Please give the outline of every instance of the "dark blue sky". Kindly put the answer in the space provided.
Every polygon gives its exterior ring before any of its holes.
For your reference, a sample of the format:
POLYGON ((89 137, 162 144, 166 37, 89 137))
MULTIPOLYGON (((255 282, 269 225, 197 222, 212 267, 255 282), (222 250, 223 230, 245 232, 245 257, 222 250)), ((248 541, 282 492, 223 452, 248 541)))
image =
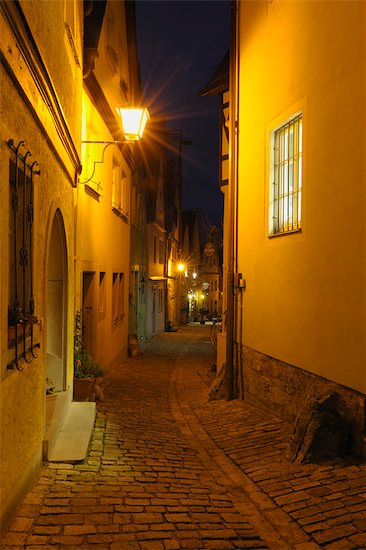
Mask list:
POLYGON ((181 130, 183 140, 192 140, 192 145, 183 147, 183 209, 203 208, 213 223, 219 225, 222 215, 222 194, 219 189, 218 178, 219 103, 217 97, 200 97, 199 92, 207 83, 229 47, 229 0, 214 0, 198 1, 192 0, 178 1, 136 0, 136 7, 138 50, 145 104, 149 107, 151 117, 156 113, 167 115, 170 128, 181 130))

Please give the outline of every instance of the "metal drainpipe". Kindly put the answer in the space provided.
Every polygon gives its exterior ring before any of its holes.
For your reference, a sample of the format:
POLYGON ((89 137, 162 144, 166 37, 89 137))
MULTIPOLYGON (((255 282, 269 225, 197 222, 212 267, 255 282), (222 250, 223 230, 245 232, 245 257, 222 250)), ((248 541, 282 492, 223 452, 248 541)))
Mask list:
POLYGON ((237 269, 236 247, 237 205, 237 187, 238 183, 237 172, 237 120, 238 112, 237 108, 238 84, 238 12, 239 7, 236 0, 231 0, 230 6, 231 12, 231 25, 229 89, 230 99, 229 124, 229 182, 227 199, 229 204, 228 211, 227 237, 228 251, 227 292, 227 309, 226 358, 227 374, 226 383, 226 397, 229 401, 235 397, 234 370, 234 344, 236 328, 235 317, 236 308, 235 301, 235 286, 234 282, 237 269))

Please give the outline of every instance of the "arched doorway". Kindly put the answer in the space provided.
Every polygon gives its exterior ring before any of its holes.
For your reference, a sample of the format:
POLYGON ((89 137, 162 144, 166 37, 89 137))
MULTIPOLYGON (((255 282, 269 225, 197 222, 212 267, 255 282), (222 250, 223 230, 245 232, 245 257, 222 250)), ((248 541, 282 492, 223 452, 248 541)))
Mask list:
POLYGON ((67 386, 66 374, 67 370, 67 281, 67 254, 65 230, 61 211, 57 209, 52 222, 47 259, 46 283, 47 303, 46 332, 46 367, 45 371, 46 379, 46 388, 51 385, 54 389, 52 393, 46 396, 45 423, 44 454, 46 458, 52 450, 59 430, 65 418, 71 399, 67 386))
POLYGON ((49 244, 47 274, 47 341, 46 345, 47 363, 46 373, 48 378, 52 380, 56 392, 64 391, 66 387, 66 301, 67 278, 66 243, 64 226, 61 212, 57 208, 53 221, 49 244))

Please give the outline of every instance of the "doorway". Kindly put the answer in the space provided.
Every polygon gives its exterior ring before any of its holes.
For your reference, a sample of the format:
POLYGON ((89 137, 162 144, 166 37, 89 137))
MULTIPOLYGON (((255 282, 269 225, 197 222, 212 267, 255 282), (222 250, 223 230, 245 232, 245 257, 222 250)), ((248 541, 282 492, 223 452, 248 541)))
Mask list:
POLYGON ((96 288, 95 284, 96 276, 95 272, 83 271, 82 304, 82 336, 83 348, 95 359, 96 347, 96 315, 95 317, 96 307, 95 301, 96 293, 96 288))
POLYGON ((45 431, 43 445, 44 458, 47 459, 53 447, 67 412, 70 399, 70 393, 67 389, 67 296, 68 289, 67 280, 68 269, 67 264, 67 252, 65 230, 61 211, 57 209, 53 218, 47 258, 46 287, 47 304, 46 333, 45 377, 46 393, 45 420, 45 431))
POLYGON ((47 272, 47 330, 46 353, 46 376, 52 383, 55 392, 65 391, 66 385, 66 315, 67 293, 67 262, 65 230, 61 212, 57 209, 53 220, 49 245, 47 272))

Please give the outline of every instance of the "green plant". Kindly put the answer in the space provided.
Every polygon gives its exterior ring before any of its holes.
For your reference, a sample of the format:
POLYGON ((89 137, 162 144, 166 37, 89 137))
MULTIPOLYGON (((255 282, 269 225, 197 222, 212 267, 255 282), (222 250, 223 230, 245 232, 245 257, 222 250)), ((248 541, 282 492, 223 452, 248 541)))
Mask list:
POLYGON ((104 375, 104 371, 102 367, 97 363, 93 361, 89 354, 86 350, 82 350, 77 352, 74 351, 74 376, 77 378, 94 377, 98 377, 104 375))
POLYGON ((104 372, 103 368, 93 360, 87 350, 83 349, 82 340, 82 327, 80 310, 76 312, 74 339, 74 378, 92 378, 102 376, 104 372))

